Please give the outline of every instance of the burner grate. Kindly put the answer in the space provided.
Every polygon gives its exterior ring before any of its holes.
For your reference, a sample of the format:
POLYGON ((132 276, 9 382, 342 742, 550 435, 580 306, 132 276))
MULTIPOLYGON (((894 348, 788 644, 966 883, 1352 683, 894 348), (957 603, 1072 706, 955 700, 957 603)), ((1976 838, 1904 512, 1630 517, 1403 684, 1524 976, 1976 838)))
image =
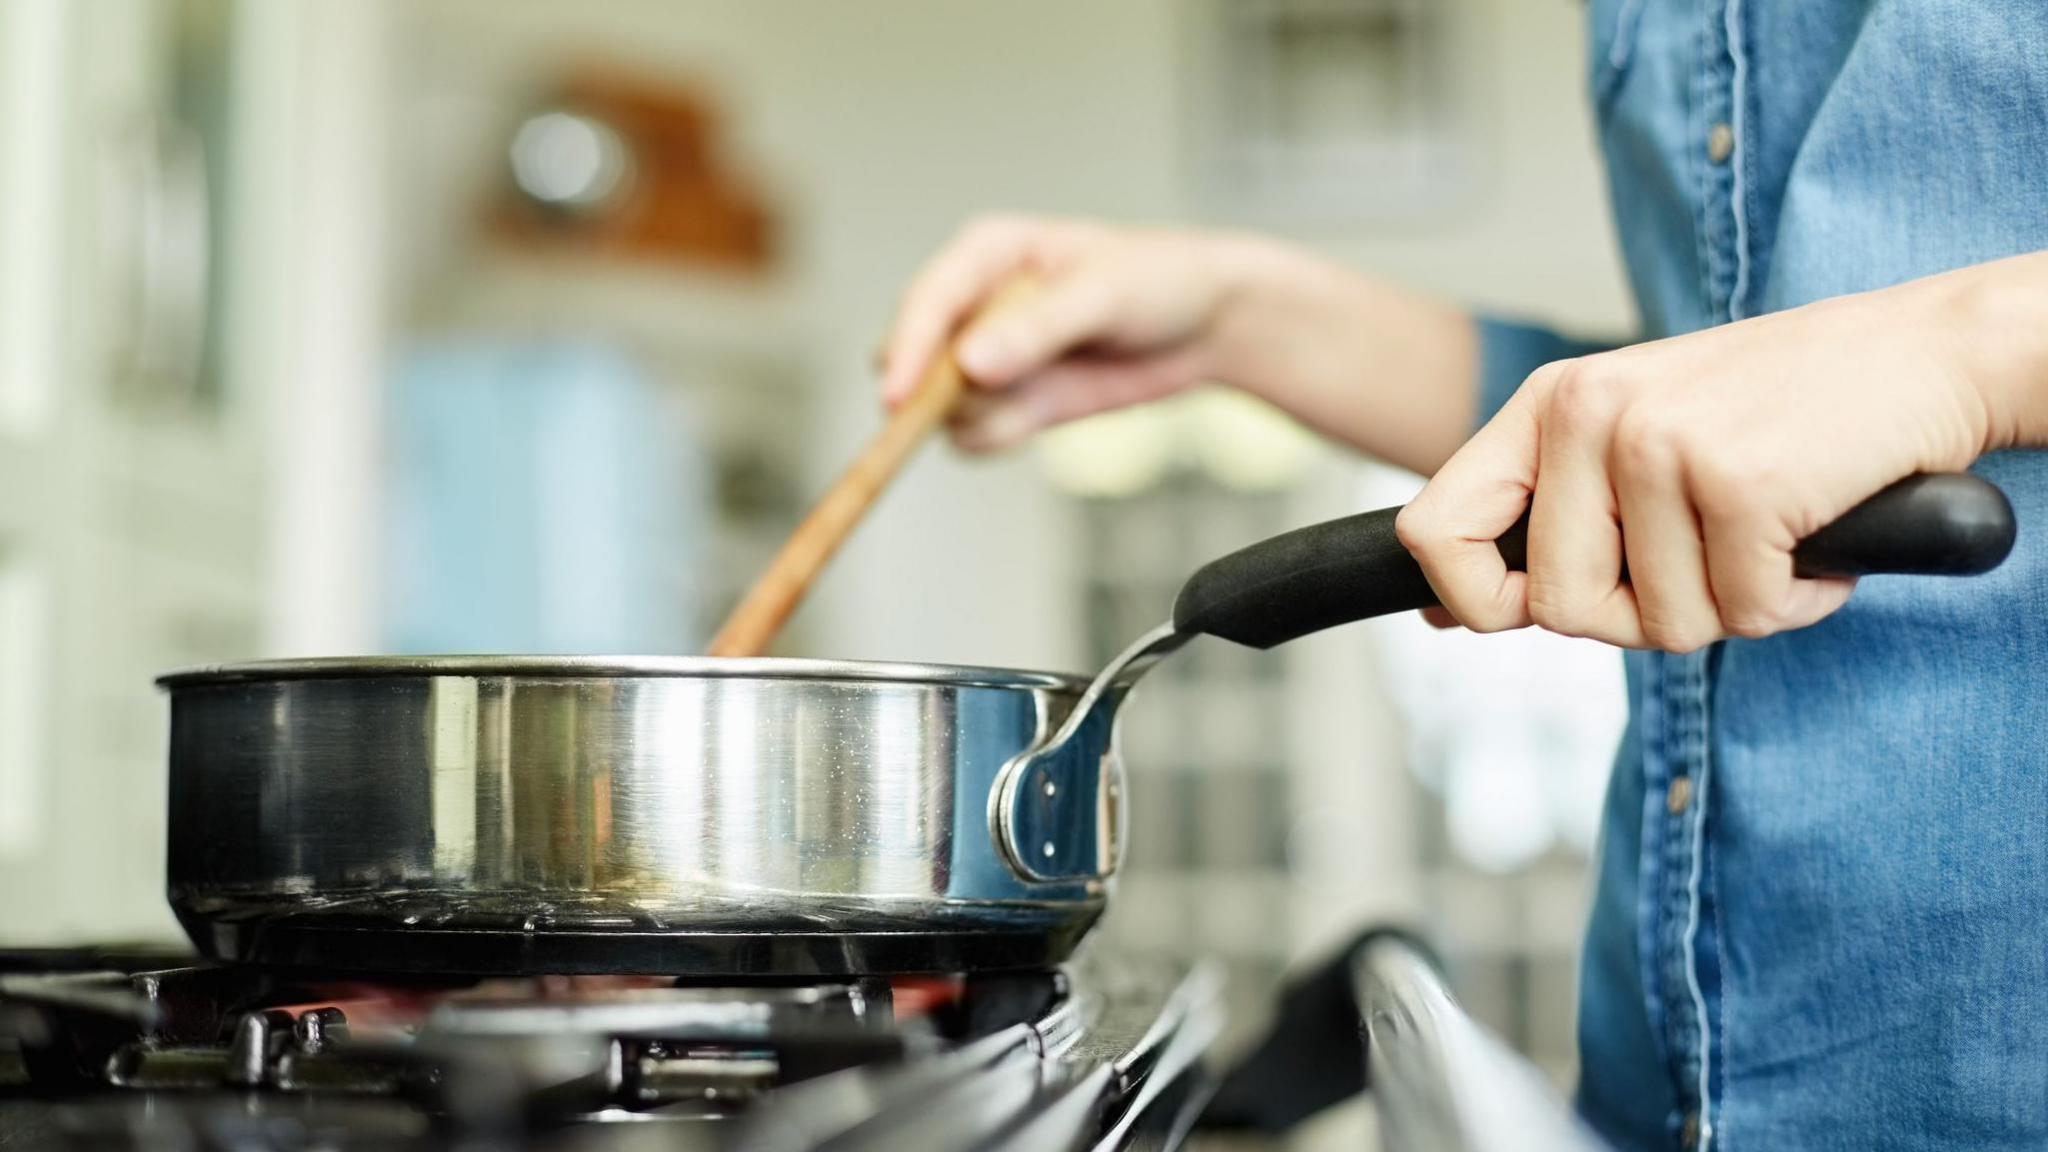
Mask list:
POLYGON ((92 953, 90 971, 39 971, 15 954, 0 954, 0 1152, 43 1147, 612 1147, 652 1124, 692 1133, 681 1146, 740 1137, 795 1148, 902 1137, 919 1146, 1005 1146, 1003 1133, 1058 1122, 1101 1128, 1138 1086, 1131 1077, 1111 1074, 1106 1059, 1156 1043, 1163 1014, 1187 1010, 1170 979, 1133 998, 1121 980, 1116 1005, 1062 971, 725 985, 665 977, 365 978, 224 966, 132 967, 92 953))

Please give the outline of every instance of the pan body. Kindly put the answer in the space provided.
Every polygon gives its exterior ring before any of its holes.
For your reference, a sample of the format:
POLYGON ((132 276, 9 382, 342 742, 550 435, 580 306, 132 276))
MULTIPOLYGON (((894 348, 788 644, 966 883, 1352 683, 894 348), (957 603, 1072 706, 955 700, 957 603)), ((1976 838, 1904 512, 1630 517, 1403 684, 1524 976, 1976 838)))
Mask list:
POLYGON ((1113 742, 1107 732, 1088 736, 1103 776, 1067 809, 1044 811, 1046 855, 1063 845, 1086 876, 1047 884, 1023 881, 991 833, 991 791, 1004 764, 1065 716, 1083 686, 1067 677, 991 669, 820 661, 478 657, 291 661, 194 670, 162 678, 171 699, 168 887, 173 909, 201 952, 217 959, 352 971, 513 972, 666 972, 720 976, 858 974, 1040 967, 1064 959, 1102 910, 1115 853, 1113 742))

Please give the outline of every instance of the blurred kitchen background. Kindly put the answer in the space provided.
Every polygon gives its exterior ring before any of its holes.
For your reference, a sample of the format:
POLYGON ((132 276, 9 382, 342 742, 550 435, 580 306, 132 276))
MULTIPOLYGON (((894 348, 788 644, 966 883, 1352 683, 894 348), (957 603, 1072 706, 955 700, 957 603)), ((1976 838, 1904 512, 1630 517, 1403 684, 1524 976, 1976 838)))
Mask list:
MULTIPOLYGON (((967 218, 997 208, 1265 229, 1442 295, 1596 334, 1630 325, 1590 132, 1578 0, 862 0, 0 0, 0 943, 173 937, 161 896, 164 714, 150 677, 173 666, 265 656, 401 651, 694 651, 795 518, 878 423, 871 360, 901 284, 967 218)), ((1571 1076, 1574 967, 1597 802, 1622 706, 1613 654, 1548 637, 1439 634, 1407 618, 1348 628, 1265 655, 1204 642, 1149 682, 1126 717, 1135 846, 1097 947, 1213 956, 1229 966, 1238 1036, 1252 1031, 1280 974, 1372 921, 1413 922, 1440 943, 1468 1007, 1564 1081, 1571 1076)), ((1209 557, 1298 523, 1405 498, 1417 481, 1332 451, 1239 396, 1207 393, 1082 424, 995 462, 927 450, 839 559, 781 646, 786 653, 1089 669, 1166 613, 1178 579, 1209 557)), ((1340 1141, 1361 1119, 1352 1108, 1302 1139, 1340 1141)))

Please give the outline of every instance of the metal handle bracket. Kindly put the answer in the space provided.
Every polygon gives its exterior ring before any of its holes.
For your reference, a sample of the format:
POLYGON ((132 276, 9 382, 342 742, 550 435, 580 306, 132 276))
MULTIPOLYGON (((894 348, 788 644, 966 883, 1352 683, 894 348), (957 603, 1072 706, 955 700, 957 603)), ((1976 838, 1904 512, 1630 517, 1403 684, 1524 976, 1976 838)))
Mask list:
POLYGON ((1006 863, 1019 879, 1031 884, 1107 879, 1121 862, 1127 820, 1122 769, 1115 734, 1116 713, 1133 686, 1151 667, 1193 638, 1168 623, 1150 631, 1112 660, 1094 679, 1058 729, 1003 765, 991 794, 991 833, 1006 863))

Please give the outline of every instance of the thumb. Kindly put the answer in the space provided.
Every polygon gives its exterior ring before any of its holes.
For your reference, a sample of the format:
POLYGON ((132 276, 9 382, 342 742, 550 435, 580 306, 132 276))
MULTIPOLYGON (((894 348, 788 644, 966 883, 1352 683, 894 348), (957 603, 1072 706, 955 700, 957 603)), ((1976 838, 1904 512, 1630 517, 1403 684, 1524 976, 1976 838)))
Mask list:
POLYGON ((975 383, 988 387, 1005 387, 1044 368, 1101 335, 1110 322, 1114 305, 1101 276, 1081 271, 1049 281, 1009 306, 996 308, 973 323, 960 340, 956 357, 963 371, 975 383))

